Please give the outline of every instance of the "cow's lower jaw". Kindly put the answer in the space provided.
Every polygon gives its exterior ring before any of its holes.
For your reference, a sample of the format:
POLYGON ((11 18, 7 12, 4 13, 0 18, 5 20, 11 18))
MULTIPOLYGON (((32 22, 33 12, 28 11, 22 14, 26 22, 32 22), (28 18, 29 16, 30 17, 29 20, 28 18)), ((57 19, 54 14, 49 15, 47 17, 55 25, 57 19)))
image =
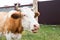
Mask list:
POLYGON ((38 31, 38 29, 33 29, 32 31, 33 33, 37 33, 38 31))
POLYGON ((38 30, 32 30, 33 33, 37 33, 38 30))

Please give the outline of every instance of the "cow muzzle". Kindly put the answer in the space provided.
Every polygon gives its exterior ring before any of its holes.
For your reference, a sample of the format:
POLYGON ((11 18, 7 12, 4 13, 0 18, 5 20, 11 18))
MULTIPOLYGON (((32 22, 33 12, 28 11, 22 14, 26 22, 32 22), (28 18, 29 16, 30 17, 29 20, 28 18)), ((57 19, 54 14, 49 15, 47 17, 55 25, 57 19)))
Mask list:
POLYGON ((12 14, 11 16, 13 19, 17 19, 21 17, 20 14, 12 14))
POLYGON ((34 24, 34 29, 32 29, 33 34, 34 33, 37 33, 39 28, 39 26, 35 25, 34 24))

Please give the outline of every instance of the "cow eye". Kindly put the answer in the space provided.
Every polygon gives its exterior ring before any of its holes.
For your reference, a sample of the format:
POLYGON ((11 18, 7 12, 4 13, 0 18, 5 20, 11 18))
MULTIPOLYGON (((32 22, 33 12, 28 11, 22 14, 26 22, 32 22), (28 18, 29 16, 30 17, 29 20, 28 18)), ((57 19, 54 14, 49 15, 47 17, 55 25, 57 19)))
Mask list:
POLYGON ((25 17, 29 17, 27 15, 23 15, 25 17))
POLYGON ((22 15, 25 16, 27 15, 22 15))

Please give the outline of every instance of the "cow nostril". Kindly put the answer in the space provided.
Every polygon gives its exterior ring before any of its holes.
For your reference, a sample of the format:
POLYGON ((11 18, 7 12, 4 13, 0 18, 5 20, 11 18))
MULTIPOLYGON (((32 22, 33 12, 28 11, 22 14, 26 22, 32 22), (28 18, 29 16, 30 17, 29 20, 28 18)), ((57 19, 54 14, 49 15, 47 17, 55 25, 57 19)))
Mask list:
POLYGON ((34 27, 37 27, 35 24, 34 27))
POLYGON ((39 29, 39 26, 35 25, 34 26, 35 29, 39 29))
POLYGON ((18 19, 19 17, 19 15, 17 14, 12 14, 11 17, 15 19, 18 19))

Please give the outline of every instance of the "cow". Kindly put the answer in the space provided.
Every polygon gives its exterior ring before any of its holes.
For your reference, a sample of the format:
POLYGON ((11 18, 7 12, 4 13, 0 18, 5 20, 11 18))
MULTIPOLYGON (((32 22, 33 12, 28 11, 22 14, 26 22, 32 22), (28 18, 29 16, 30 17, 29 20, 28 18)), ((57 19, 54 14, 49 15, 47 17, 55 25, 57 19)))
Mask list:
POLYGON ((13 40, 11 39, 16 40, 20 40, 22 35, 22 32, 25 30, 27 30, 31 32, 36 33, 37 32, 39 28, 39 24, 34 17, 37 17, 35 15, 37 14, 33 14, 35 13, 29 8, 27 7, 23 7, 19 9, 21 10, 20 11, 12 10, 8 12, 0 12, 0 36, 3 34, 6 38, 6 40, 13 40))

